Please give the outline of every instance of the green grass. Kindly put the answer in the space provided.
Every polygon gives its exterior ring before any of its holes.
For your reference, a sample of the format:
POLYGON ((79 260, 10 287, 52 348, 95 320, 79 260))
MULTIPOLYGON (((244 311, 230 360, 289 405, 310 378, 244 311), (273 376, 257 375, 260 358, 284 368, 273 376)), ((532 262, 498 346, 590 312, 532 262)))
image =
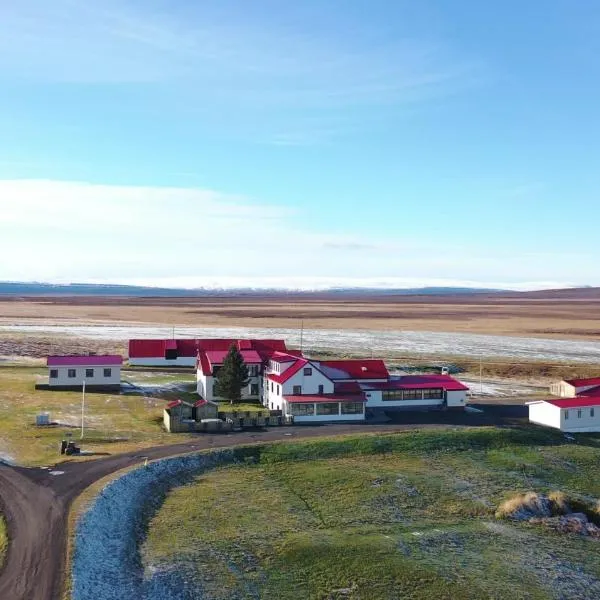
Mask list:
POLYGON ((241 597, 268 599, 321 598, 383 599, 394 598, 552 598, 557 591, 576 598, 579 589, 590 590, 583 578, 600 578, 600 556, 590 541, 575 537, 561 537, 540 528, 497 521, 494 516, 497 506, 511 494, 533 488, 547 492, 560 488, 576 495, 600 495, 596 474, 600 453, 598 439, 592 436, 581 440, 583 445, 566 445, 562 437, 540 430, 485 430, 424 432, 271 445, 238 450, 238 458, 246 464, 222 468, 197 478, 193 484, 174 490, 151 522, 142 554, 146 567, 176 566, 191 581, 199 581, 207 597, 218 599, 241 597), (558 584, 549 576, 556 571, 562 578, 558 584))
MULTIPOLYGON (((61 459, 58 449, 61 440, 69 432, 77 442, 80 436, 81 410, 81 392, 35 391, 35 383, 47 374, 46 369, 19 367, 0 367, 0 452, 25 465, 40 465, 53 464, 61 459), (41 412, 49 412, 51 420, 67 424, 59 427, 41 428, 35 427, 35 416, 41 412)), ((143 397, 139 395, 86 394, 86 428, 82 448, 93 452, 113 454, 146 446, 173 443, 174 437, 162 430, 162 417, 165 399, 187 395, 169 392, 158 397, 143 397)), ((183 442, 187 435, 179 435, 178 440, 183 442)), ((194 394, 187 392, 191 399, 194 394)))
POLYGON ((0 517, 0 567, 2 567, 8 547, 8 537, 5 519, 1 514, 0 517))

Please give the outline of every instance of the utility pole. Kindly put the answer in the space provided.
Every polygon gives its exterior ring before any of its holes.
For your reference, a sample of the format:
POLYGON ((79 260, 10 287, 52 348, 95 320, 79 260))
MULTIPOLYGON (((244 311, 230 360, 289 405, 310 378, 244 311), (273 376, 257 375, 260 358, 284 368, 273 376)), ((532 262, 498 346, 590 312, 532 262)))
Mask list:
POLYGON ((300 342, 300 351, 303 352, 303 344, 304 326, 304 320, 302 320, 301 323, 300 342))
POLYGON ((482 397, 483 393, 483 379, 482 375, 483 371, 482 362, 482 353, 480 353, 480 394, 482 397))
POLYGON ((84 437, 84 424, 85 402, 86 380, 84 378, 83 382, 82 393, 82 398, 81 419, 81 439, 85 438, 84 437))

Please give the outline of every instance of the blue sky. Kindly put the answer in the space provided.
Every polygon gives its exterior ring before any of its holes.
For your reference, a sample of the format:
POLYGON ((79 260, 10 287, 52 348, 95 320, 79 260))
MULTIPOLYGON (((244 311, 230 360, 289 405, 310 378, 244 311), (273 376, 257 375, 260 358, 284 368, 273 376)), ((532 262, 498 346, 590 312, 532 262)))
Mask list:
POLYGON ((0 3, 0 251, 11 258, 0 263, 0 280, 104 281, 183 285, 279 285, 310 287, 334 284, 405 285, 456 283, 516 287, 599 283, 600 239, 597 235, 600 144, 600 5, 592 0, 487 3, 474 0, 304 0, 295 4, 271 0, 142 1, 24 0, 0 3))

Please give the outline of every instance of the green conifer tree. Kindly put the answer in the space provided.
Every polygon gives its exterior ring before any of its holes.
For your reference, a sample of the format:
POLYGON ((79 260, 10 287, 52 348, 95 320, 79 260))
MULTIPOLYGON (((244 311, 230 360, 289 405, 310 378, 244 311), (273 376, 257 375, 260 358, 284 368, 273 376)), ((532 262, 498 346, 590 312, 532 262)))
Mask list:
POLYGON ((236 344, 232 344, 222 366, 216 376, 219 396, 228 400, 232 403, 241 401, 242 389, 248 386, 249 382, 248 369, 240 352, 236 344))

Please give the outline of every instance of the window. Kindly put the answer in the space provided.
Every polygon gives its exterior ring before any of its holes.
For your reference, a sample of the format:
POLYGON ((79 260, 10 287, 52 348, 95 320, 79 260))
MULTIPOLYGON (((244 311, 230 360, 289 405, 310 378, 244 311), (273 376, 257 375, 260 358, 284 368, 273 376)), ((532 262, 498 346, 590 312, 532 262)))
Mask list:
POLYGON ((259 394, 259 388, 258 384, 251 384, 251 396, 258 396, 259 394))
POLYGON ((177 349, 170 349, 165 351, 165 359, 168 360, 177 360, 178 356, 178 354, 177 349))
POLYGON ((104 376, 105 378, 109 378, 112 377, 112 369, 110 368, 105 368, 104 371, 104 376))
POLYGON ((277 389, 277 395, 280 395, 280 385, 277 385, 276 391, 277 389))
POLYGON ((332 403, 316 403, 316 415, 339 415, 339 405, 336 401, 332 403))
POLYGON ((582 410, 578 410, 577 412, 577 416, 578 418, 582 418, 582 410))
POLYGON ((319 385, 318 388, 318 393, 319 395, 323 395, 324 393, 324 387, 323 385, 319 385))
POLYGON ((594 408, 591 408, 590 411, 590 417, 594 417, 595 416, 595 412, 594 408))
POLYGON ((568 420, 569 418, 569 411, 567 410, 564 411, 565 420, 568 420))
POLYGON ((364 410, 364 404, 359 402, 345 402, 341 404, 341 414, 349 415, 358 414, 363 414, 364 410))
POLYGON ((293 386, 293 395, 301 395, 302 393, 302 386, 293 386))
POLYGON ((424 390, 423 391, 423 398, 426 399, 443 399, 443 390, 441 389, 426 389, 424 390))
POLYGON ((71 378, 76 378, 76 369, 69 369, 68 372, 68 377, 71 378))
POLYGON ((271 392, 274 392, 274 384, 271 380, 270 386, 271 392))
POLYGON ((54 369, 50 370, 50 378, 53 379, 57 379, 58 377, 58 371, 57 369, 54 369))
POLYGON ((382 393, 382 401, 398 401, 403 399, 403 394, 402 390, 384 390, 382 393))
POLYGON ((313 372, 312 368, 308 367, 306 368, 304 368, 304 376, 312 376, 312 372, 313 372))
POLYGON ((93 378, 94 376, 94 369, 86 369, 86 378, 93 378))
POLYGON ((250 377, 256 377, 258 374, 258 365, 250 365, 248 368, 248 373, 250 377))
POLYGON ((291 406, 291 414, 294 416, 314 416, 314 404, 310 403, 292 403, 291 406))

